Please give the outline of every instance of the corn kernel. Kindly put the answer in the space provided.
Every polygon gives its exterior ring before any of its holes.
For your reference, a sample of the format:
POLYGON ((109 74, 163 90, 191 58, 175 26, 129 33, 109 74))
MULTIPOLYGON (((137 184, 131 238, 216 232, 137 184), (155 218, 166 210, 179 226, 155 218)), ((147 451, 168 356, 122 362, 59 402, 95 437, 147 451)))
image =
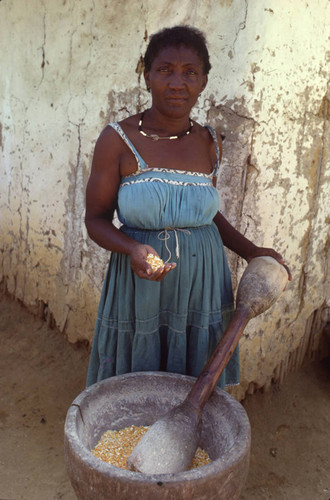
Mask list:
MULTIPOLYGON (((96 457, 110 464, 123 469, 127 469, 126 462, 128 458, 140 439, 147 431, 149 427, 147 426, 141 426, 139 427, 132 425, 128 427, 117 431, 110 430, 104 433, 100 440, 92 451, 90 452, 96 457)), ((198 447, 189 469, 191 469, 203 466, 212 462, 207 452, 198 447)))
POLYGON ((151 267, 154 272, 159 269, 159 268, 164 266, 164 263, 162 259, 155 255, 151 253, 148 253, 146 260, 146 261, 151 267))

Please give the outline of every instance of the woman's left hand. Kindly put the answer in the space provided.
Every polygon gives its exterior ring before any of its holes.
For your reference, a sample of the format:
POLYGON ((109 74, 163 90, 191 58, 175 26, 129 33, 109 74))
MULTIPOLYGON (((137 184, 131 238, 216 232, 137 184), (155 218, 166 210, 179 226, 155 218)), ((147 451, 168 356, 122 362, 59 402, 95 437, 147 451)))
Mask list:
POLYGON ((253 253, 249 255, 246 259, 248 263, 254 258, 256 257, 265 256, 269 256, 273 258, 278 261, 281 265, 283 265, 287 272, 289 281, 293 280, 292 279, 292 276, 289 268, 282 255, 275 251, 274 249, 254 246, 253 253))

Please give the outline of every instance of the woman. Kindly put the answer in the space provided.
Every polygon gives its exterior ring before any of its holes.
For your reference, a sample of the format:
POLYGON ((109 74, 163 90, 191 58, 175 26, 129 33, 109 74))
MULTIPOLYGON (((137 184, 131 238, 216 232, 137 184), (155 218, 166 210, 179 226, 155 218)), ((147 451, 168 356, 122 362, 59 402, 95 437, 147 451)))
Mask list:
MULTIPOLYGON (((145 81, 152 98, 152 106, 144 112, 105 127, 96 144, 91 173, 86 192, 86 224, 90 237, 98 244, 112 253, 100 303, 88 373, 87 385, 111 376, 133 371, 161 370, 198 376, 224 331, 233 311, 233 301, 231 281, 223 244, 248 261, 257 256, 270 254, 283 264, 283 258, 272 249, 257 247, 232 227, 219 212, 219 200, 215 186, 217 173, 221 157, 221 138, 209 127, 204 127, 190 119, 190 112, 207 83, 210 66, 209 57, 204 37, 198 30, 185 26, 177 26, 160 32, 152 36, 145 55, 145 81), (146 260, 149 253, 161 257, 165 264, 154 272, 146 260), (112 223, 115 209, 123 226, 118 230, 112 223)), ((239 363, 237 349, 220 380, 219 386, 239 383, 239 363)))

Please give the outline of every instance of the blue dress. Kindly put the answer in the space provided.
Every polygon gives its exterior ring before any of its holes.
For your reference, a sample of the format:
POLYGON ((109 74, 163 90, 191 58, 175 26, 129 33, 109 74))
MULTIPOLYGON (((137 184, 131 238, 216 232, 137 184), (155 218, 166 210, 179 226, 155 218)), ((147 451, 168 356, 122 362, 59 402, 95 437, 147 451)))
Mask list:
MULTIPOLYGON (((219 208, 219 196, 211 181, 219 167, 219 151, 214 130, 207 126, 215 142, 217 153, 216 166, 211 174, 160 168, 149 168, 117 122, 110 125, 121 137, 134 154, 137 161, 137 169, 135 173, 121 179, 118 195, 118 217, 122 225, 120 230, 142 243, 152 246, 164 261, 176 262, 177 266, 167 274, 162 282, 154 282, 139 278, 131 269, 129 255, 112 252, 101 295, 87 377, 87 386, 111 376, 138 371, 163 371, 198 376, 220 339, 233 313, 233 299, 231 278, 221 237, 213 219, 219 208)), ((218 383, 221 388, 239 383, 239 357, 237 347, 218 383)))

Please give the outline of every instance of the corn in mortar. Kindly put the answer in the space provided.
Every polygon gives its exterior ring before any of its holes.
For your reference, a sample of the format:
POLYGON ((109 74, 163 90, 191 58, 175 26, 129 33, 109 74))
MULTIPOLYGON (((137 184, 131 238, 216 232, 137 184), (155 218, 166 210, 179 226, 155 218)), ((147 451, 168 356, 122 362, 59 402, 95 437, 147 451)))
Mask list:
MULTIPOLYGON (((148 430, 149 426, 141 426, 139 427, 132 425, 118 431, 110 430, 104 433, 99 442, 91 452, 94 456, 110 464, 123 469, 127 469, 126 462, 128 458, 140 439, 148 430)), ((189 469, 192 469, 203 466, 211 462, 209 455, 199 447, 196 452, 189 469)))
POLYGON ((146 260, 146 261, 151 267, 154 272, 159 269, 159 268, 164 266, 164 263, 162 259, 155 255, 151 253, 148 253, 146 260))

